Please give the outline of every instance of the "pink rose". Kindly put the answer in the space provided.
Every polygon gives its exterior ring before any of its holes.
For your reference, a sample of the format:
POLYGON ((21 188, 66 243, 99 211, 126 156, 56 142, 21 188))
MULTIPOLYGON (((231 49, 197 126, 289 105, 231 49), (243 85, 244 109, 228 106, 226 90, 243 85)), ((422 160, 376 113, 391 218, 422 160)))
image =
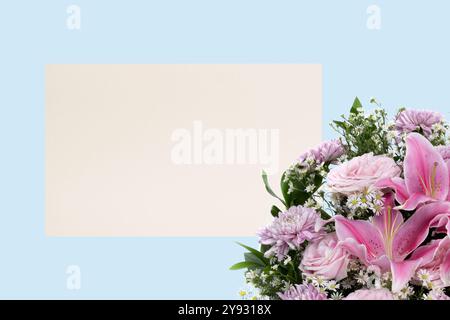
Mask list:
POLYGON ((343 299, 344 300, 394 300, 394 298, 392 294, 389 290, 383 288, 381 289, 361 289, 349 294, 348 296, 343 299))
POLYGON ((332 169, 328 175, 327 180, 327 184, 330 192, 341 193, 347 195, 357 192, 361 192, 375 184, 379 180, 385 178, 392 178, 400 175, 401 171, 393 159, 385 156, 375 156, 371 153, 369 153, 352 159, 332 169))
POLYGON ((306 274, 321 276, 325 279, 328 280, 334 279, 338 281, 346 277, 347 275, 347 268, 349 261, 349 256, 345 249, 337 246, 338 240, 335 233, 330 233, 322 238, 312 242, 305 249, 300 266, 300 270, 306 274))

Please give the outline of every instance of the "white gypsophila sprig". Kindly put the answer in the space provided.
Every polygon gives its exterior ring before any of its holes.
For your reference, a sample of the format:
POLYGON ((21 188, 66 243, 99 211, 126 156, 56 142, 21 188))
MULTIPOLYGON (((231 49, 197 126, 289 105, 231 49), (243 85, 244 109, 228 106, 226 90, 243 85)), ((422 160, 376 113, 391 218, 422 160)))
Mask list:
POLYGON ((414 295, 414 288, 410 286, 407 285, 404 287, 398 292, 394 294, 394 297, 399 300, 406 300, 413 295, 414 295))
POLYGON ((378 215, 382 212, 383 208, 383 193, 379 190, 374 188, 372 189, 368 189, 361 192, 356 192, 349 195, 347 199, 346 205, 349 210, 349 216, 354 218, 357 217, 366 217, 369 210, 373 214, 378 215))

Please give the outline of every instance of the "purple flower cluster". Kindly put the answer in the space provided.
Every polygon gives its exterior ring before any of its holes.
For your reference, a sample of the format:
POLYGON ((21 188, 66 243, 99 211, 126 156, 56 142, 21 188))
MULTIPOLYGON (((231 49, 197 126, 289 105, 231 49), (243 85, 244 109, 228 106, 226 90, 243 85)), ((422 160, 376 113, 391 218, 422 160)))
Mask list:
POLYGON ((279 216, 268 226, 261 230, 258 234, 260 238, 260 244, 269 245, 272 247, 264 254, 268 257, 276 256, 279 261, 283 260, 286 256, 290 249, 299 249, 300 245, 307 241, 315 240, 323 235, 322 230, 316 231, 316 225, 321 225, 322 220, 319 215, 315 210, 301 206, 293 206, 286 211, 279 214, 279 216))
POLYGON ((316 287, 311 284, 302 284, 293 286, 288 290, 282 293, 278 294, 281 300, 327 300, 327 296, 323 293, 319 292, 316 287))
POLYGON ((450 146, 440 146, 436 147, 437 150, 445 161, 450 160, 450 146))
POLYGON ((439 113, 431 111, 425 110, 415 110, 409 109, 400 112, 395 120, 395 127, 398 132, 403 133, 410 133, 415 131, 421 129, 424 135, 428 138, 432 133, 432 129, 433 125, 443 122, 443 116, 439 113))
POLYGON ((309 150, 302 154, 298 159, 299 162, 302 163, 310 159, 314 160, 314 162, 319 163, 329 163, 334 161, 344 154, 345 150, 340 140, 332 140, 323 142, 316 147, 309 150))

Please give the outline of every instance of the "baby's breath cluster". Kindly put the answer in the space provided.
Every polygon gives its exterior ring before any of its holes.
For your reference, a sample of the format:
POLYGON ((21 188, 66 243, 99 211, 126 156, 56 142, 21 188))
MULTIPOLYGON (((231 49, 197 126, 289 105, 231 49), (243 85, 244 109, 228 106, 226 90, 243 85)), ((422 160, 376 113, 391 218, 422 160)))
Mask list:
POLYGON ((278 265, 274 264, 270 270, 266 271, 258 269, 254 270, 249 270, 245 275, 246 282, 258 292, 258 296, 263 296, 268 297, 273 299, 277 299, 277 293, 284 291, 290 286, 290 283, 283 279, 277 271, 278 265))
POLYGON ((373 98, 371 99, 371 103, 376 104, 377 108, 373 112, 366 114, 359 99, 356 98, 354 102, 348 117, 342 115, 340 120, 333 121, 331 124, 332 128, 336 131, 343 137, 343 141, 347 150, 347 156, 351 158, 371 152, 376 155, 386 154, 389 148, 387 120, 387 114, 385 110, 379 107, 378 102, 373 98))
POLYGON ((353 193, 349 195, 346 201, 346 207, 348 208, 348 212, 347 217, 350 218, 366 219, 374 215, 378 215, 382 212, 383 208, 383 194, 380 190, 376 189, 366 189, 362 192, 353 193))

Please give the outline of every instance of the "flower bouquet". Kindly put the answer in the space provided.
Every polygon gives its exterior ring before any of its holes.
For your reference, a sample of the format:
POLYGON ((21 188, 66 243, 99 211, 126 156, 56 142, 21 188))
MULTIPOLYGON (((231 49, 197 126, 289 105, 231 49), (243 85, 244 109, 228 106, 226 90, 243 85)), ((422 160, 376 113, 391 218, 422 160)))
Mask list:
POLYGON ((330 124, 341 135, 338 139, 324 142, 303 154, 282 174, 280 197, 269 186, 267 175, 263 171, 263 180, 267 191, 281 203, 284 209, 272 205, 273 222, 258 232, 260 248, 256 249, 240 244, 246 249, 245 260, 234 265, 230 269, 246 269, 245 278, 250 290, 243 290, 239 293, 246 299, 319 300, 336 299, 359 300, 429 299, 450 301, 450 194, 449 189, 450 157, 447 134, 448 125, 440 113, 420 110, 400 109, 392 122, 388 121, 387 113, 374 98, 369 101, 377 107, 369 114, 365 113, 357 97, 348 115, 330 124))

